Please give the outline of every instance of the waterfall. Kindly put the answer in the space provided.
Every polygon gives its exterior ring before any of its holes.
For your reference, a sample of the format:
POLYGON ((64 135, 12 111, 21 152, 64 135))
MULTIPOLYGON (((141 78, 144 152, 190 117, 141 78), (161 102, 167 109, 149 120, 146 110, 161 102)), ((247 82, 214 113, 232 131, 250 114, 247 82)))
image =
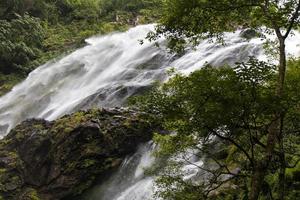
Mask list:
MULTIPOLYGON (((65 114, 79 110, 95 107, 113 107, 123 105, 127 98, 150 87, 153 82, 167 80, 166 71, 171 67, 186 74, 198 69, 206 63, 216 66, 227 64, 232 65, 237 62, 246 61, 251 55, 261 59, 268 59, 264 56, 262 45, 264 40, 257 38, 249 40, 240 37, 240 31, 225 34, 225 45, 213 43, 208 40, 203 41, 194 49, 189 50, 186 54, 180 57, 169 53, 165 47, 166 40, 162 38, 158 41, 159 47, 147 41, 141 46, 139 40, 144 38, 148 32, 154 29, 154 25, 141 25, 122 33, 115 33, 104 36, 96 36, 86 40, 88 45, 59 60, 53 60, 41 66, 29 74, 26 80, 13 88, 11 92, 0 98, 0 136, 4 136, 21 121, 30 118, 43 118, 49 120, 53 120, 65 114)), ((144 167, 150 166, 153 160, 150 154, 153 148, 150 143, 139 149, 137 153, 126 159, 119 170, 106 182, 101 186, 95 187, 87 199, 92 200, 150 200, 153 188, 153 178, 144 175, 144 167)), ((297 31, 294 36, 287 39, 287 52, 292 55, 300 55, 300 35, 297 31)), ((189 169, 193 171, 192 167, 185 166, 189 169)))
POLYGON ((152 199, 152 194, 154 189, 153 178, 144 175, 144 171, 147 167, 151 167, 154 162, 154 158, 152 154, 156 146, 150 142, 140 146, 135 154, 126 158, 117 172, 106 181, 100 185, 96 185, 93 189, 87 191, 84 196, 84 200, 148 200, 152 199))

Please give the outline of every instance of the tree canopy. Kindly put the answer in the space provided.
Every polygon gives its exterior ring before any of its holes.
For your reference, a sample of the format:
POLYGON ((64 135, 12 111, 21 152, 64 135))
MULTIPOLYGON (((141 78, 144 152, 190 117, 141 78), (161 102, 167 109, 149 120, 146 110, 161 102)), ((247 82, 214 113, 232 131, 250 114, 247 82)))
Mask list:
MULTIPOLYGON (((177 134, 165 135, 156 135, 155 141, 161 146, 156 155, 164 160, 169 160, 158 166, 164 169, 159 175, 157 182, 159 190, 156 195, 165 199, 189 200, 210 199, 250 199, 250 186, 255 169, 267 150, 268 130, 274 119, 274 114, 278 109, 284 112, 286 122, 282 128, 285 136, 284 143, 284 149, 286 156, 286 167, 291 168, 294 174, 289 175, 287 183, 286 199, 295 199, 298 194, 296 187, 298 179, 296 174, 299 173, 299 140, 296 140, 299 128, 299 120, 300 114, 298 110, 300 99, 296 89, 300 83, 299 61, 290 63, 288 72, 285 97, 280 98, 273 93, 276 86, 276 66, 252 59, 248 62, 238 64, 233 68, 226 66, 215 68, 207 66, 188 75, 176 74, 166 83, 158 87, 145 96, 137 97, 132 100, 134 105, 147 112, 153 113, 166 129, 177 134), (186 180, 182 174, 181 169, 185 164, 191 164, 199 170, 202 177, 198 177, 198 181, 186 180), (203 165, 189 162, 189 157, 195 157, 204 161, 203 165), (180 155, 183 159, 174 162, 173 156, 180 155), (206 180, 201 181, 203 176, 206 180)), ((280 195, 278 181, 278 175, 280 168, 280 147, 276 146, 275 154, 266 170, 266 178, 261 179, 261 199, 278 199, 280 195)))
POLYGON ((297 0, 282 1, 274 0, 204 0, 166 0, 161 21, 157 28, 156 37, 162 34, 174 39, 174 38, 179 40, 188 38, 195 42, 204 37, 221 37, 225 31, 234 31, 238 28, 244 28, 248 27, 255 28, 260 28, 263 26, 274 30, 277 29, 282 32, 283 36, 288 35, 291 28, 296 28, 299 24, 299 16, 300 2, 297 0))

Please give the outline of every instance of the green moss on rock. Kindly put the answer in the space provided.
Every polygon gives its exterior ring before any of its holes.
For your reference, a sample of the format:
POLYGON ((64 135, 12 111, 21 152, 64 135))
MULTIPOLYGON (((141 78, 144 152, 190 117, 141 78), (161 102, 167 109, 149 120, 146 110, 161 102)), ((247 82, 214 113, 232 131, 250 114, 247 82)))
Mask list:
POLYGON ((28 120, 20 124, 7 135, 4 139, 0 141, 0 195, 6 200, 17 200, 60 199, 71 198, 80 194, 91 186, 96 178, 98 179, 117 168, 123 160, 125 156, 134 152, 139 143, 145 142, 151 139, 153 131, 157 129, 156 125, 150 123, 150 116, 136 111, 125 109, 94 109, 87 111, 81 111, 71 115, 67 115, 55 121, 51 122, 43 120, 28 120))

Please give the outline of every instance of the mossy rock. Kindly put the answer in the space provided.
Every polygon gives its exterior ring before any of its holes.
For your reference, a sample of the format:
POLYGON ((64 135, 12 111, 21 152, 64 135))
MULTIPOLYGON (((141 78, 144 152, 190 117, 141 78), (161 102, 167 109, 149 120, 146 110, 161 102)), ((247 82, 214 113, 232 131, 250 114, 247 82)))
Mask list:
POLYGON ((247 29, 243 30, 240 34, 240 37, 245 38, 245 39, 250 40, 254 38, 259 37, 262 35, 254 29, 247 29))
POLYGON ((158 126, 151 123, 151 116, 143 113, 127 109, 116 109, 96 109, 85 111, 81 111, 61 118, 51 122, 39 119, 33 119, 25 121, 12 130, 4 139, 0 141, 0 196, 7 200, 32 200, 71 199, 75 196, 80 194, 90 187, 95 181, 119 167, 126 155, 133 153, 138 145, 151 139, 153 132, 158 130, 158 126))

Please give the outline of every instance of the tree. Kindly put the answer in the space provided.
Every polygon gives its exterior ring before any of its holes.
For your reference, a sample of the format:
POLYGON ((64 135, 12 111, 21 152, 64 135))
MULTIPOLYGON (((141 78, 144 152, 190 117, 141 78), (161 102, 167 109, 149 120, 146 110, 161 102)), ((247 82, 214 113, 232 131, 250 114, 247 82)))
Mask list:
MULTIPOLYGON (((148 35, 149 40, 153 40, 164 34, 170 40, 171 48, 182 50, 182 46, 187 43, 197 44, 201 38, 211 38, 215 37, 221 39, 225 31, 233 31, 240 27, 248 27, 256 29, 265 26, 265 32, 275 32, 277 38, 279 63, 278 68, 278 80, 275 92, 278 98, 282 98, 284 94, 284 88, 286 68, 286 63, 285 40, 291 34, 292 30, 300 25, 299 13, 300 7, 300 1, 298 0, 239 0, 194 0, 190 1, 184 0, 166 0, 165 7, 165 11, 162 19, 155 32, 148 35)), ((280 145, 282 150, 283 136, 282 128, 284 120, 284 116, 281 110, 275 110, 273 120, 268 129, 268 138, 266 151, 264 157, 255 164, 255 169, 253 173, 250 200, 257 200, 262 186, 262 181, 266 174, 265 174, 270 162, 273 158, 276 145, 280 145)), ((285 160, 284 152, 281 150, 281 158, 282 167, 280 176, 281 190, 281 199, 284 199, 284 188, 285 160)))
MULTIPOLYGON (((189 200, 210 199, 226 199, 221 194, 228 196, 232 195, 232 198, 247 199, 248 193, 248 184, 253 178, 257 163, 263 158, 267 148, 268 128, 274 119, 274 112, 278 110, 284 110, 285 118, 289 123, 284 123, 283 132, 287 136, 284 144, 287 148, 283 149, 288 156, 287 166, 293 167, 299 163, 299 155, 295 155, 295 149, 300 148, 297 138, 300 114, 297 108, 300 104, 300 95, 296 92, 300 81, 299 69, 289 72, 288 84, 286 85, 287 95, 280 99, 273 94, 276 87, 276 75, 274 66, 251 59, 248 63, 242 63, 232 68, 228 67, 214 68, 207 66, 186 76, 177 73, 167 83, 154 89, 150 94, 134 99, 135 105, 147 112, 153 113, 166 129, 177 133, 170 135, 156 135, 155 139, 161 147, 158 153, 159 158, 170 158, 168 162, 162 164, 158 169, 165 168, 161 173, 157 182, 160 189, 158 196, 167 199, 189 200), (182 164, 189 163, 205 173, 206 180, 198 182, 184 181, 181 175, 182 164), (188 161, 190 156, 201 158, 205 161, 203 166, 188 161), (175 162, 171 159, 174 155, 181 155, 182 159, 175 162)), ((260 179, 263 197, 274 197, 274 184, 277 180, 276 175, 271 175, 280 167, 280 153, 277 147, 266 171, 267 180, 260 179)), ((288 193, 292 195, 290 189, 294 187, 291 182, 288 193)))

